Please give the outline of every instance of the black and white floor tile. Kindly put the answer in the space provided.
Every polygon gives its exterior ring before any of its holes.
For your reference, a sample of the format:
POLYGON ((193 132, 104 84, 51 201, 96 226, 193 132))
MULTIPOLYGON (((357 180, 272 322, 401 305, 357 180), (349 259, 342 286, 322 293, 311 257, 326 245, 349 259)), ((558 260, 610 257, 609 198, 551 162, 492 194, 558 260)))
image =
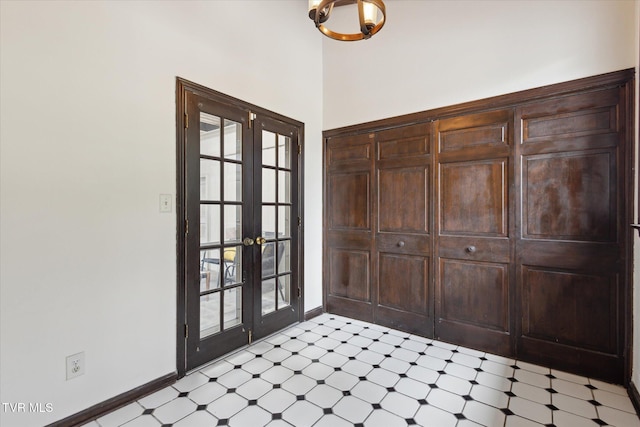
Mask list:
POLYGON ((359 426, 368 427, 422 426, 445 427, 539 427, 543 426, 574 427, 596 426, 640 427, 640 421, 623 387, 401 332, 380 326, 329 314, 324 314, 309 321, 296 325, 244 348, 190 374, 168 387, 89 423, 85 427, 209 427, 213 426, 250 427, 268 426, 323 427, 359 426))

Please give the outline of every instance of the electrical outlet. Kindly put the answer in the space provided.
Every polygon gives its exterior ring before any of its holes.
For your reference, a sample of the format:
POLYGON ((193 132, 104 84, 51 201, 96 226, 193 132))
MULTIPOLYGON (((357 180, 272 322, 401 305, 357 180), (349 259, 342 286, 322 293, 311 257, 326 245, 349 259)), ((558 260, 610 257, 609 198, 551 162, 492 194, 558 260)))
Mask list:
POLYGON ((82 375, 85 373, 85 352, 81 352, 70 356, 66 357, 66 379, 69 380, 82 375))

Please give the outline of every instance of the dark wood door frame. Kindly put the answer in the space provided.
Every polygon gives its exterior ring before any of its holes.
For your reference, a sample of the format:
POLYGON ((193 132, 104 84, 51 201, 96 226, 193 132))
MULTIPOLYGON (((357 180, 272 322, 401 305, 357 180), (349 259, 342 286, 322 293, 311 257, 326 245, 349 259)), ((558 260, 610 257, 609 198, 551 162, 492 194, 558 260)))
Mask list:
POLYGON ((176 329, 176 362, 178 378, 182 377, 187 373, 186 364, 186 297, 184 284, 186 271, 184 257, 186 248, 185 241, 186 223, 185 210, 186 206, 185 175, 185 149, 186 139, 185 126, 187 122, 186 111, 186 103, 187 93, 191 93, 205 97, 212 102, 241 108, 259 115, 263 115, 272 119, 286 123, 297 128, 299 145, 299 171, 296 191, 299 210, 298 244, 296 249, 298 262, 298 276, 299 298, 298 321, 304 321, 304 167, 304 123, 211 89, 177 76, 176 81, 176 227, 176 251, 177 267, 176 276, 177 306, 176 329))

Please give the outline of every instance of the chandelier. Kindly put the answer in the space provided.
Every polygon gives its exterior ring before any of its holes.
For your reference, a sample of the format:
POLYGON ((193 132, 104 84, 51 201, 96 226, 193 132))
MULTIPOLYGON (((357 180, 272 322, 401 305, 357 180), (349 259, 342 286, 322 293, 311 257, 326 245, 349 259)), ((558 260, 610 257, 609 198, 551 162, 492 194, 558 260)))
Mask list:
POLYGON ((314 21, 317 28, 326 36, 336 40, 345 41, 355 41, 364 39, 368 39, 378 32, 383 26, 385 22, 386 14, 385 6, 382 0, 309 0, 309 17, 314 21), (360 33, 342 33, 330 30, 325 24, 329 18, 334 6, 339 6, 357 3, 360 33))

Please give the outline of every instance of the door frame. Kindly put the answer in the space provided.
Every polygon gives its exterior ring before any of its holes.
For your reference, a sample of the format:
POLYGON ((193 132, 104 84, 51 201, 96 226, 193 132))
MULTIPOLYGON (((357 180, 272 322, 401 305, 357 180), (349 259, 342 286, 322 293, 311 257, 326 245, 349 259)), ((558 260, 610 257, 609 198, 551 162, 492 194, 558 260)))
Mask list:
POLYGON ((176 366, 178 378, 184 377, 187 372, 186 314, 185 257, 186 247, 185 243, 186 225, 185 211, 186 207, 186 195, 185 186, 186 182, 185 171, 186 126, 188 122, 186 111, 186 98, 188 92, 208 98, 212 102, 238 107, 259 115, 264 115, 291 125, 297 128, 300 148, 298 155, 299 169, 297 188, 299 211, 298 243, 297 247, 298 261, 298 286, 300 290, 298 301, 298 321, 304 321, 304 200, 304 123, 222 93, 182 78, 176 76, 176 201, 175 205, 176 217, 176 302, 177 306, 176 317, 176 366))

